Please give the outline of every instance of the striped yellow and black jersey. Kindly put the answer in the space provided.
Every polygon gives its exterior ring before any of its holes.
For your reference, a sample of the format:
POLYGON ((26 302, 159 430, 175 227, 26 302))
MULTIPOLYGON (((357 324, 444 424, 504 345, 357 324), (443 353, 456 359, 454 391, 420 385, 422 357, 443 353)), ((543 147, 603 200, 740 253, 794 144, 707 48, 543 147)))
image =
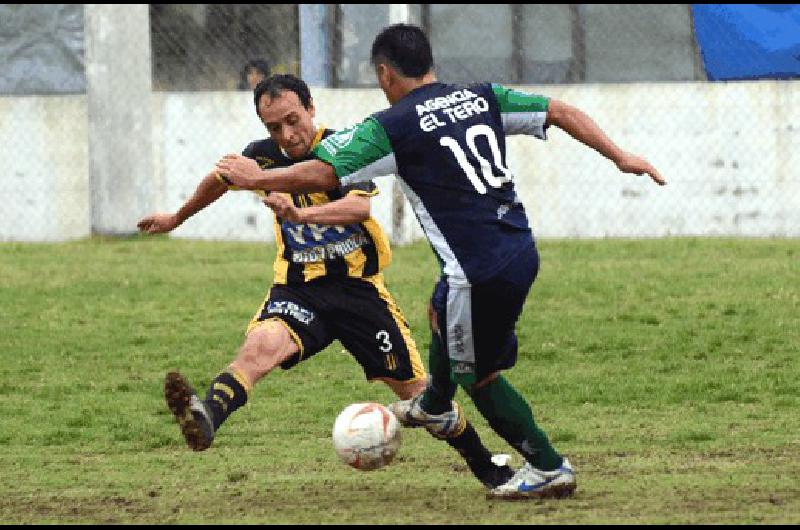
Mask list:
MULTIPOLYGON (((361 223, 345 225, 296 224, 275 216, 275 235, 277 251, 274 267, 274 284, 297 284, 323 277, 348 277, 363 278, 375 275, 388 265, 391 259, 391 252, 387 237, 376 221, 371 217, 361 223)), ((377 195, 377 187, 371 182, 363 184, 346 186, 327 192, 296 194, 291 194, 292 202, 299 208, 332 202, 351 194, 371 197, 377 195)), ((289 158, 272 138, 250 143, 241 154, 255 160, 262 169, 286 167, 301 161, 289 158)), ((320 127, 311 148, 335 131, 320 127)), ((236 188, 226 182, 231 190, 236 188)))

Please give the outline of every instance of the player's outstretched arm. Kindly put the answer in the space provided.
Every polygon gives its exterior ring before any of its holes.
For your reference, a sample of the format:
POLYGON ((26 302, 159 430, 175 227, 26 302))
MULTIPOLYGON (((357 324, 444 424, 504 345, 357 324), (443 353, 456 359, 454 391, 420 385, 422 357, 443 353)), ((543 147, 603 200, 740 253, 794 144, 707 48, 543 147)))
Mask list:
POLYGON ((370 197, 352 194, 335 201, 320 205, 297 208, 289 197, 285 195, 272 193, 261 201, 273 210, 278 217, 294 223, 305 224, 313 223, 319 225, 343 225, 359 223, 365 221, 370 216, 370 197))
POLYGON ((221 173, 233 184, 244 189, 255 189, 291 193, 315 192, 332 190, 340 185, 332 166, 319 160, 309 160, 286 167, 267 170, 262 170, 254 160, 235 154, 230 154, 224 156, 216 165, 217 170, 221 173))
POLYGON ((617 146, 588 115, 576 108, 554 99, 550 99, 547 114, 547 123, 557 126, 579 141, 592 148, 616 164, 620 171, 639 175, 646 174, 655 182, 660 185, 665 185, 666 181, 655 168, 646 159, 624 151, 617 146))
POLYGON ((136 224, 140 231, 153 234, 170 232, 179 226, 187 219, 215 201, 227 191, 227 186, 218 179, 217 172, 213 171, 206 176, 199 184, 194 193, 176 213, 154 213, 143 218, 136 224))

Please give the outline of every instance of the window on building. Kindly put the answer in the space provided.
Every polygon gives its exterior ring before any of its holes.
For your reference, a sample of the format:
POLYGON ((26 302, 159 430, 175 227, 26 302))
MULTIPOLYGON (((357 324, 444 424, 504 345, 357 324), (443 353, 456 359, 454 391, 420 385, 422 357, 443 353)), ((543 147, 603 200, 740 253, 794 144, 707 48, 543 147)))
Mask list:
POLYGON ((154 90, 229 90, 246 88, 242 75, 245 64, 254 59, 261 59, 269 63, 272 73, 299 73, 300 51, 299 47, 298 8, 297 4, 150 4, 153 75, 154 90))

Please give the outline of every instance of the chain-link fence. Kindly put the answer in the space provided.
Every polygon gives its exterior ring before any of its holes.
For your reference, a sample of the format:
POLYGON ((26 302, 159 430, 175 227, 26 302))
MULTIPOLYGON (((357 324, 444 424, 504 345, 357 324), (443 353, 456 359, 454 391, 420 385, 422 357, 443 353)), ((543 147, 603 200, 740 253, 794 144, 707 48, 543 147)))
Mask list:
POLYGON ((155 91, 224 91, 249 89, 245 72, 247 63, 256 60, 264 61, 267 70, 277 73, 299 74, 299 20, 297 6, 284 4, 152 4, 149 9, 152 51, 153 87, 155 91))
MULTIPOLYGON (((737 37, 736 10, 715 18, 711 7, 683 5, 458 5, 438 4, 346 5, 153 4, 149 5, 0 5, 0 158, 8 163, 0 192, 0 240, 62 240, 98 233, 133 233, 137 219, 152 211, 176 211, 221 156, 267 135, 254 110, 248 72, 297 73, 309 82, 317 111, 316 124, 336 128, 352 124, 387 105, 375 81, 368 54, 375 34, 391 22, 408 21, 422 26, 431 38, 438 79, 450 82, 493 81, 563 100, 586 111, 621 147, 649 158, 669 181, 667 188, 657 188, 644 178, 620 174, 612 164, 558 130, 550 129, 548 142, 516 137, 509 141, 508 163, 537 235, 551 237, 702 235, 800 236, 800 81, 790 56, 800 56, 800 33, 794 8, 764 8, 773 70, 762 68, 751 40, 737 37), (742 78, 742 61, 759 66, 756 80, 712 82, 708 79, 742 78), (720 74, 732 60, 738 63, 734 74, 720 74)), ((272 214, 247 192, 231 192, 173 232, 180 238, 272 240, 272 214)), ((374 201, 373 213, 397 242, 422 235, 389 177, 377 179, 382 192, 374 201)))

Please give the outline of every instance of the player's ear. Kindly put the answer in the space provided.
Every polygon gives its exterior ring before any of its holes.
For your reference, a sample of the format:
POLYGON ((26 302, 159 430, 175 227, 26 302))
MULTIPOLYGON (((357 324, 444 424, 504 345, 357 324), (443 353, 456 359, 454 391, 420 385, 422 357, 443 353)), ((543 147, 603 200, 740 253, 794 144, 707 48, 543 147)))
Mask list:
POLYGON ((378 63, 375 68, 377 78, 381 86, 391 86, 391 71, 389 67, 384 63, 378 63))
POLYGON ((311 117, 314 118, 316 113, 316 109, 314 103, 313 98, 309 98, 309 104, 307 110, 311 117))

